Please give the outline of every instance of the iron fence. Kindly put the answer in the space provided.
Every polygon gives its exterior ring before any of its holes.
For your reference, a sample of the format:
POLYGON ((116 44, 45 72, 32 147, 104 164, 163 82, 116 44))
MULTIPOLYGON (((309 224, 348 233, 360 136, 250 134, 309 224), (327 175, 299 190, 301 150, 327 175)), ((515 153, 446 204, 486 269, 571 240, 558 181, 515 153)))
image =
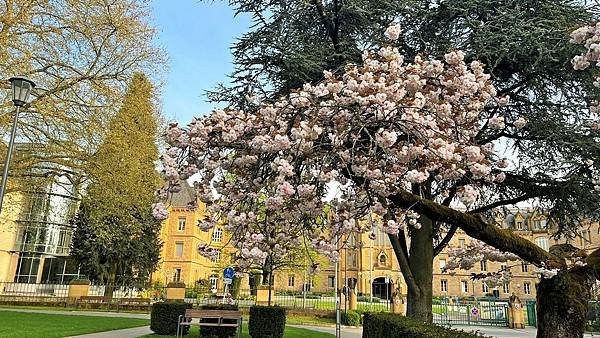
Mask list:
POLYGON ((508 326, 508 302, 492 300, 471 300, 447 298, 438 299, 432 306, 434 323, 444 325, 472 325, 495 326, 508 326))

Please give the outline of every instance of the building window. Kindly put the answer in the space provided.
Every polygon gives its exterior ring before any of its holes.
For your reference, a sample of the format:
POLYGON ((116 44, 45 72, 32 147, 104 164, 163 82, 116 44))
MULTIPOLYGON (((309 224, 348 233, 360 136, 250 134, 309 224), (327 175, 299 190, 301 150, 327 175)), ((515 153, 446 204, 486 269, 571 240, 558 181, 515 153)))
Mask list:
POLYGON ((503 292, 506 294, 510 293, 510 287, 509 283, 504 283, 503 286, 503 292))
POLYGON ((221 250, 219 249, 220 250, 216 250, 216 254, 215 255, 212 259, 212 262, 220 262, 221 258, 221 250))
POLYGON ((507 265, 506 263, 502 263, 500 267, 501 272, 502 271, 506 271, 507 269, 507 265))
POLYGON ((523 261, 521 265, 522 267, 522 272, 528 272, 528 263, 524 262, 523 261))
POLYGON ((186 222, 186 218, 184 217, 182 217, 178 219, 178 231, 185 231, 186 222))
POLYGON ((175 253, 176 257, 182 257, 183 255, 183 249, 184 243, 182 242, 176 242, 175 249, 175 253))
POLYGON ((465 246, 465 239, 463 238, 459 238, 459 246, 460 248, 464 248, 465 246))
POLYGON ((387 259, 385 255, 383 254, 381 255, 380 255, 379 259, 379 263, 381 266, 385 266, 387 262, 387 259))
POLYGON ((523 228, 523 222, 521 221, 516 222, 517 226, 516 225, 517 230, 522 230, 523 228))
POLYGON ((289 287, 293 287, 295 284, 295 276, 293 275, 289 275, 288 278, 288 285, 289 287))
POLYGON ((444 259, 440 259, 439 262, 439 267, 442 272, 443 272, 446 265, 446 260, 444 259))
POLYGON ((461 281, 461 290, 463 293, 467 293, 468 291, 468 281, 463 281, 465 280, 461 281))
POLYGON ((24 253, 20 253, 16 274, 14 280, 18 283, 37 283, 37 278, 41 255, 37 254, 24 253))
POLYGON ((357 255, 355 251, 351 250, 351 251, 347 253, 348 257, 348 266, 351 267, 357 267, 357 255))
POLYGON ((220 243, 222 240, 222 236, 223 230, 220 228, 215 228, 213 232, 212 241, 215 242, 220 243))
POLYGON ((217 290, 218 282, 218 277, 216 275, 212 275, 209 279, 210 284, 212 292, 217 290))
POLYGON ((487 271, 487 262, 486 260, 482 260, 481 262, 480 260, 480 267, 481 271, 487 271))
POLYGON ((525 282, 523 285, 524 291, 525 294, 530 295, 531 293, 531 284, 529 282, 525 282))
POLYGON ((330 288, 334 288, 335 286, 335 277, 333 276, 328 276, 328 287, 330 288))
POLYGON ((388 234, 383 231, 380 227, 376 227, 376 231, 375 229, 376 235, 376 246, 388 246, 392 245, 390 243, 388 234))
POLYGON ((352 233, 348 235, 347 242, 347 246, 348 248, 352 248, 354 247, 356 243, 354 234, 352 233))
POLYGON ((178 282, 181 281, 181 268, 175 268, 174 271, 173 280, 174 282, 178 282))
POLYGON ((441 280, 441 292, 447 292, 448 290, 448 281, 446 280, 441 280))
POLYGON ((536 246, 537 245, 544 250, 547 251, 549 250, 549 246, 548 239, 545 237, 539 237, 535 239, 536 246))
POLYGON ((483 293, 487 293, 489 292, 489 288, 487 284, 488 283, 484 281, 482 284, 482 291, 483 293))

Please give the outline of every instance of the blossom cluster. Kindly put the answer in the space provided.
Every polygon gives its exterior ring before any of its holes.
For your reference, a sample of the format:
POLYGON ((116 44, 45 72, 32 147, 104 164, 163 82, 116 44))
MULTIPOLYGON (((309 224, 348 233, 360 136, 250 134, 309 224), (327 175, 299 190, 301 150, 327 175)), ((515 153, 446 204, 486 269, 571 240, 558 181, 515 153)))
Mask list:
MULTIPOLYGON (((600 67, 600 22, 593 25, 586 25, 578 28, 571 33, 571 38, 570 42, 576 44, 583 45, 585 49, 584 53, 574 56, 571 62, 575 70, 583 70, 594 64, 600 67)), ((590 103, 590 111, 595 117, 589 123, 590 128, 594 130, 600 130, 600 118, 599 114, 600 110, 600 104, 597 100, 590 103)), ((600 88, 600 78, 597 74, 593 86, 600 88)))
POLYGON ((447 252, 448 254, 449 260, 446 264, 445 270, 450 271, 457 269, 468 270, 474 267, 476 263, 483 261, 498 262, 516 261, 520 258, 514 254, 507 252, 503 252, 484 243, 478 240, 474 240, 462 247, 458 247, 448 246, 447 252))
MULTIPOLYGON (((423 184, 430 184, 437 194, 449 194, 450 187, 458 187, 455 198, 470 209, 478 202, 481 186, 500 183, 504 178, 505 160, 498 158, 492 143, 479 144, 476 137, 484 128, 494 130, 507 127, 502 117, 489 115, 489 109, 508 104, 508 98, 499 96, 479 61, 466 63, 464 53, 458 50, 450 51, 441 61, 418 56, 408 63, 395 47, 383 46, 377 50, 364 52, 362 65, 348 64, 341 75, 324 72, 324 80, 317 84, 307 84, 272 103, 264 103, 252 111, 223 109, 194 120, 186 126, 170 125, 165 138, 170 148, 162 157, 165 179, 175 188, 179 181, 195 174, 199 181, 195 185, 198 197, 207 204, 210 217, 200 226, 206 232, 222 223, 232 235, 232 244, 241 251, 240 264, 245 267, 284 258, 290 251, 305 246, 316 250, 333 260, 338 259, 336 239, 353 232, 366 232, 370 230, 354 220, 366 218, 370 213, 383 220, 391 213, 397 214, 393 221, 383 222, 382 229, 387 233, 396 235, 406 222, 416 231, 420 228, 419 215, 409 210, 389 210, 390 197, 399 192, 423 184), (324 198, 329 195, 335 196, 332 201, 324 198), (339 190, 333 195, 331 186, 339 190)), ((391 39, 399 39, 400 27, 392 26, 385 33, 391 39)), ((527 121, 521 118, 510 125, 521 129, 527 121)))

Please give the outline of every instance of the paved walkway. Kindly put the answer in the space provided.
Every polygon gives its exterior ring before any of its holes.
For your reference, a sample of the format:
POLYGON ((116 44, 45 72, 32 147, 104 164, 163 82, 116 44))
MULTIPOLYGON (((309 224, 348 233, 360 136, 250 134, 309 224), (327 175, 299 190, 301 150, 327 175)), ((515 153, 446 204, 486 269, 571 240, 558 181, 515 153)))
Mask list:
POLYGON ((69 337, 65 338, 135 338, 154 333, 151 331, 149 326, 140 327, 125 329, 117 330, 101 332, 69 337))
MULTIPOLYGON (((50 310, 25 309, 7 308, 0 308, 0 311, 6 311, 38 313, 66 315, 87 316, 114 317, 127 318, 150 319, 149 314, 107 312, 95 311, 72 311, 50 310)), ((521 330, 496 327, 452 326, 455 328, 466 331, 477 331, 483 335, 501 338, 535 338, 537 329, 529 327, 521 330)), ((118 330, 75 336, 78 338, 133 338, 143 336, 152 333, 148 326, 118 330)), ((362 338, 362 327, 357 328, 353 327, 342 327, 341 338, 362 338)), ((288 325, 293 327, 309 329, 315 331, 329 333, 335 335, 335 326, 288 325)), ((596 337, 600 338, 600 333, 588 333, 583 337, 596 337)))
MULTIPOLYGON (((341 333, 341 338, 362 338, 362 327, 354 328, 356 327, 346 327, 342 326, 341 333)), ((335 326, 319 326, 297 325, 287 325, 292 327, 308 329, 314 331, 329 333, 333 335, 336 333, 335 326)))

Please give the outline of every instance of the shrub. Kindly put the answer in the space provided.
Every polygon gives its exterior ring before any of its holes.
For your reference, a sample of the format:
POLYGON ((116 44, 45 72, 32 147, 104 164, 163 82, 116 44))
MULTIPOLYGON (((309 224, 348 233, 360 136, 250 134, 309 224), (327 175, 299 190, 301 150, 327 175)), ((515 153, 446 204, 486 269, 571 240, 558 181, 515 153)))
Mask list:
POLYGON ((428 338, 432 337, 441 338, 479 338, 483 336, 477 334, 445 328, 432 324, 420 322, 413 319, 390 313, 365 313, 363 320, 363 338, 428 338))
POLYGON ((250 336, 254 338, 282 338, 284 333, 286 318, 286 312, 285 308, 274 306, 271 307, 267 306, 253 306, 250 308, 249 331, 250 336))
MULTIPOLYGON (((359 296, 357 297, 357 301, 362 302, 369 302, 371 301, 371 297, 367 295, 368 296, 359 296)), ((381 301, 381 299, 377 297, 372 297, 372 302, 375 303, 380 303, 381 301)))
POLYGON ((90 280, 86 279, 74 279, 69 282, 69 285, 89 285, 91 284, 90 280))
MULTIPOLYGON (((151 318, 151 323, 150 327, 153 332, 160 335, 174 335, 177 330, 177 322, 180 315, 184 315, 186 309, 192 308, 192 304, 180 302, 157 302, 152 305, 151 318)), ((190 326, 184 326, 183 334, 187 334, 190 326)))
POLYGON ((353 310, 348 310, 346 311, 341 313, 341 321, 343 325, 354 326, 359 326, 361 321, 361 315, 357 312, 353 310))
MULTIPOLYGON (((233 327, 222 327, 204 326, 200 326, 200 337, 210 337, 227 338, 236 335, 237 328, 233 327)), ((201 309, 210 310, 229 310, 238 311, 238 305, 223 304, 209 304, 201 306, 201 309)))

